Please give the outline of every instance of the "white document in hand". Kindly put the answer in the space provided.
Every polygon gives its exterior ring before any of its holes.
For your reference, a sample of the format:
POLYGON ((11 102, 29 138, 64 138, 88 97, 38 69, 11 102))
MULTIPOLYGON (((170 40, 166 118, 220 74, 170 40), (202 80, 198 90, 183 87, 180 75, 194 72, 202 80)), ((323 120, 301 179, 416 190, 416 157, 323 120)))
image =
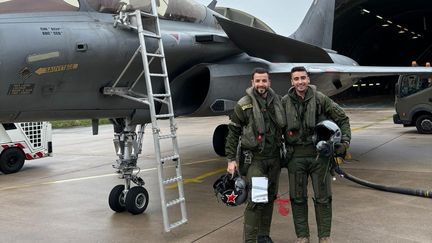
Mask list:
POLYGON ((259 203, 267 203, 268 201, 268 178, 266 177, 252 177, 252 191, 251 196, 252 202, 259 203))

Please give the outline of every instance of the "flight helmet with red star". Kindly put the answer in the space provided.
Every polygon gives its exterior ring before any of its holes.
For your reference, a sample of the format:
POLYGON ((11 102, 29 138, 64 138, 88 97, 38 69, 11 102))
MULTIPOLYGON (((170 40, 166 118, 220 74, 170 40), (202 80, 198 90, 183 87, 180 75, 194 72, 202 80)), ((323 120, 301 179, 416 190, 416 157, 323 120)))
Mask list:
POLYGON ((234 176, 230 174, 226 174, 217 179, 213 186, 215 192, 217 197, 224 203, 228 206, 236 206, 241 204, 245 202, 248 194, 245 180, 236 172, 234 176))

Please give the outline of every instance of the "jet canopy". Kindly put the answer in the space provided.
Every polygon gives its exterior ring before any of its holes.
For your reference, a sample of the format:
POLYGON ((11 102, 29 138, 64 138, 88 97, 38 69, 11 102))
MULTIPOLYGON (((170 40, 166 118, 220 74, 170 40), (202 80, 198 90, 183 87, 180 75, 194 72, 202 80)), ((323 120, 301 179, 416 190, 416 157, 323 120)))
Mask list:
POLYGON ((0 14, 7 13, 13 13, 36 12, 41 12, 64 11, 78 11, 79 7, 79 0, 36 0, 38 1, 32 0, 0 0, 0 14))
MULTIPOLYGON (((188 22, 201 22, 205 19, 206 15, 206 8, 202 4, 198 3, 193 0, 158 0, 156 4, 158 13, 160 18, 177 21, 188 22)), ((149 0, 87 0, 90 6, 95 10, 99 12, 110 13, 115 13, 122 5, 126 5, 128 9, 134 10, 135 9, 139 9, 146 12, 150 12, 151 8, 151 1, 149 0)))

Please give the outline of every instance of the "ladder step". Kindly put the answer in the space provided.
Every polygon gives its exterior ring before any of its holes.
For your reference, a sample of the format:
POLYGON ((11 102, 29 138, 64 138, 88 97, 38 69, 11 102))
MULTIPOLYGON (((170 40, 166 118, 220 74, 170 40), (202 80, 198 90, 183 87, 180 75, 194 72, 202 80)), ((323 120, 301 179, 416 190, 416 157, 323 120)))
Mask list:
POLYGON ((173 114, 171 113, 167 114, 161 114, 155 115, 157 119, 158 118, 168 118, 173 117, 173 114))
POLYGON ((154 97, 170 97, 170 94, 153 94, 154 97))
POLYGON ((170 224, 170 229, 176 228, 177 227, 185 223, 187 223, 187 219, 183 219, 174 223, 170 224))
POLYGON ((160 159, 162 163, 163 162, 170 160, 175 160, 179 158, 179 155, 175 154, 175 155, 164 157, 160 159))
POLYGON ((167 77, 167 75, 163 73, 149 73, 150 76, 157 77, 167 77))
POLYGON ((165 185, 177 182, 182 180, 182 176, 179 176, 175 177, 169 178, 163 181, 164 186, 165 185))
POLYGON ((179 199, 175 199, 167 203, 166 206, 169 207, 173 206, 180 203, 184 202, 186 200, 183 198, 177 198, 179 199))
POLYGON ((169 134, 167 135, 159 135, 159 139, 163 139, 174 138, 177 136, 174 134, 169 134))
POLYGON ((159 39, 161 39, 161 36, 160 35, 152 34, 144 33, 142 34, 146 37, 149 37, 159 39))
POLYGON ((153 57, 158 57, 160 58, 165 57, 161 54, 151 53, 147 53, 148 56, 153 57))

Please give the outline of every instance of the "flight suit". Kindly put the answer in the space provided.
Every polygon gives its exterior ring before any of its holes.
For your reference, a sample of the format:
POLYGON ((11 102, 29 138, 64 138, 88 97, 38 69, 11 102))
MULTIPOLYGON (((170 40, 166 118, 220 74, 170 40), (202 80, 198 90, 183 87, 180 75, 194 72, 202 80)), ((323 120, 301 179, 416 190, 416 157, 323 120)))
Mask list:
POLYGON ((314 86, 310 85, 303 100, 297 95, 295 89, 291 88, 288 92, 282 99, 287 118, 287 127, 284 133, 285 141, 292 153, 292 158, 288 163, 289 186, 293 218, 297 237, 309 237, 307 191, 308 177, 311 177, 314 193, 314 202, 318 232, 318 238, 329 237, 331 231, 332 209, 331 177, 329 171, 331 163, 332 157, 317 156, 317 152, 312 140, 315 125, 321 121, 329 119, 334 121, 340 128, 342 133, 342 142, 349 144, 351 137, 349 119, 341 108, 329 98, 317 90, 314 86))
POLYGON ((226 143, 226 150, 228 161, 236 160, 238 163, 237 148, 239 141, 239 137, 241 137, 241 145, 243 151, 248 150, 252 155, 252 160, 250 164, 240 165, 241 169, 246 176, 249 192, 248 202, 244 214, 244 242, 256 242, 258 236, 269 236, 273 210, 273 203, 277 195, 280 170, 280 149, 282 133, 282 129, 285 124, 285 119, 284 110, 281 102, 278 96, 270 89, 265 99, 260 96, 249 88, 246 92, 254 97, 248 95, 239 100, 230 117, 229 131, 226 143), (268 177, 268 203, 253 203, 250 198, 251 180, 252 177, 268 177), (256 110, 262 114, 263 122, 263 135, 257 131, 259 126, 254 116, 254 105, 253 98, 259 106, 256 110))

